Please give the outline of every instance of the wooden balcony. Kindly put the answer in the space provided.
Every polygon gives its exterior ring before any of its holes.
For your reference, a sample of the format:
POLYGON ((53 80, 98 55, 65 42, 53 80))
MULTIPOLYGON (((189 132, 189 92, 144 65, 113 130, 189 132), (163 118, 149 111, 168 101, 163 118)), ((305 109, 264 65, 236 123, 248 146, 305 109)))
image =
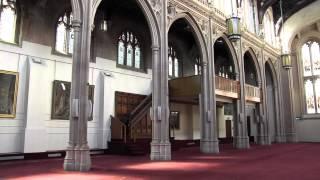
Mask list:
POLYGON ((169 83, 170 98, 171 97, 176 97, 174 98, 181 97, 198 97, 199 94, 201 90, 201 82, 199 74, 194 76, 184 77, 170 80, 169 83))
MULTIPOLYGON (((198 96, 201 92, 201 82, 199 74, 198 76, 192 76, 179 78, 171 80, 169 82, 170 97, 173 98, 197 98, 198 96)), ((216 91, 215 91, 217 96, 234 99, 238 99, 240 95, 240 82, 222 77, 216 76, 215 79, 216 91)), ((246 94, 246 99, 247 101, 256 102, 260 102, 261 100, 261 89, 257 87, 245 84, 245 88, 246 94)))
POLYGON ((246 84, 245 86, 246 98, 247 101, 258 102, 262 101, 261 100, 261 89, 258 87, 246 84))
POLYGON ((216 95, 223 96, 223 97, 227 97, 235 99, 239 98, 239 92, 240 88, 239 83, 240 82, 233 80, 222 77, 216 76, 215 79, 216 91, 216 95))

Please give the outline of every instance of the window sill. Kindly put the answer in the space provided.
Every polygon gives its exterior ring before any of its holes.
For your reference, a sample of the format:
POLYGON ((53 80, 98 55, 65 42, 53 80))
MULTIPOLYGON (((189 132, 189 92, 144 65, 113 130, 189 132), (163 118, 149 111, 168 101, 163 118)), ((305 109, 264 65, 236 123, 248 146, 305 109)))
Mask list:
POLYGON ((147 74, 147 71, 143 69, 144 68, 138 69, 136 68, 123 65, 117 64, 116 67, 119 68, 128 70, 137 72, 147 74))
POLYGON ((70 58, 72 58, 72 54, 64 54, 59 52, 55 50, 53 50, 52 53, 54 55, 65 57, 70 58))
POLYGON ((300 119, 301 120, 320 120, 320 114, 303 114, 300 119))
POLYGON ((0 43, 2 43, 8 45, 19 47, 21 48, 22 47, 20 43, 18 43, 8 42, 0 39, 0 43))

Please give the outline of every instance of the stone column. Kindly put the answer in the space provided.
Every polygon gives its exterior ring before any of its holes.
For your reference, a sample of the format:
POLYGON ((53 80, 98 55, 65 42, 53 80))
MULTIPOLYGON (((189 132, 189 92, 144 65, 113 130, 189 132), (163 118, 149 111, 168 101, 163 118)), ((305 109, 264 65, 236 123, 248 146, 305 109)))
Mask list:
POLYGON ((151 160, 171 160, 171 145, 169 139, 169 100, 168 93, 169 95, 168 82, 168 45, 167 22, 167 0, 163 0, 161 3, 161 14, 159 18, 160 30, 161 34, 160 35, 161 47, 152 47, 153 70, 152 89, 153 87, 152 98, 152 107, 150 111, 152 121, 152 133, 151 152, 150 156, 151 160))
POLYGON ((212 24, 213 18, 210 17, 209 22, 209 33, 208 50, 209 54, 208 58, 208 62, 203 62, 202 80, 201 107, 201 133, 200 148, 201 152, 206 153, 219 153, 219 144, 217 136, 218 136, 217 130, 216 109, 215 86, 214 57, 213 36, 212 24))
POLYGON ((89 117, 89 112, 91 108, 88 105, 88 83, 90 52, 91 29, 90 16, 90 1, 86 1, 83 5, 82 15, 83 15, 82 21, 76 19, 73 21, 74 33, 74 50, 73 54, 72 75, 71 95, 70 100, 70 126, 69 145, 67 149, 64 164, 64 169, 68 171, 89 171, 91 167, 90 151, 87 140, 87 125, 89 117))
POLYGON ((240 70, 237 80, 240 81, 240 91, 239 98, 237 101, 237 111, 236 116, 234 122, 234 144, 235 148, 240 149, 246 149, 250 148, 248 133, 247 128, 246 113, 246 109, 245 88, 245 79, 244 62, 242 50, 242 46, 241 39, 233 43, 234 47, 235 47, 238 59, 240 70))
POLYGON ((288 81, 288 85, 289 85, 288 89, 289 95, 289 101, 288 103, 290 107, 290 114, 288 118, 289 122, 288 121, 287 134, 287 142, 289 142, 294 143, 298 141, 297 139, 296 128, 296 123, 294 107, 294 101, 293 88, 294 88, 292 80, 292 71, 293 70, 289 69, 287 70, 286 70, 288 81))
MULTIPOLYGON (((257 108, 258 113, 256 115, 257 120, 258 124, 258 144, 263 145, 270 145, 271 143, 270 135, 269 130, 269 121, 267 121, 266 116, 266 86, 264 73, 260 73, 263 74, 260 78, 264 80, 259 82, 258 81, 258 85, 261 90, 261 101, 257 106, 258 110, 257 108)), ((263 67, 262 69, 264 69, 263 67)))

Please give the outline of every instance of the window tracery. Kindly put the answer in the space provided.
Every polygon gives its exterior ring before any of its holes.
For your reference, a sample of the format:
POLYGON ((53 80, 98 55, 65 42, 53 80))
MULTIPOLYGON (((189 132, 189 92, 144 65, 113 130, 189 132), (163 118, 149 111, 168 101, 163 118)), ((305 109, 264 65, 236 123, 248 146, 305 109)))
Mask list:
POLYGON ((320 113, 320 47, 319 42, 311 41, 309 41, 302 46, 302 58, 303 68, 304 88, 305 92, 306 108, 306 112, 309 114, 316 114, 320 113))
POLYGON ((125 31, 119 36, 118 41, 118 56, 117 63, 120 65, 122 65, 135 68, 137 69, 141 69, 142 68, 142 64, 141 57, 142 55, 141 51, 141 47, 138 39, 133 33, 129 31, 125 31))
POLYGON ((168 55, 169 73, 169 77, 171 77, 175 78, 179 77, 179 73, 180 69, 179 64, 180 64, 179 62, 179 58, 177 56, 176 50, 172 47, 174 46, 169 46, 168 55))
POLYGON ((55 50, 59 53, 66 54, 64 55, 69 55, 73 54, 74 36, 74 29, 72 26, 72 21, 73 19, 72 12, 65 12, 63 16, 59 17, 57 24, 56 31, 56 43, 55 50))

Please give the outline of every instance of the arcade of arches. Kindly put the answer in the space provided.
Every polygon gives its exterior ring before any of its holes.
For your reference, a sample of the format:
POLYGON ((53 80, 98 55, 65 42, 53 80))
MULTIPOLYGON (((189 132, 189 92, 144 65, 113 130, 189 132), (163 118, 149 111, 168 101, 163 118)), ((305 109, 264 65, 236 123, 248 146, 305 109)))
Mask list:
POLYGON ((171 153, 176 149, 191 146, 198 146, 203 154, 220 154, 222 144, 233 144, 234 149, 249 149, 251 145, 271 145, 275 143, 308 142, 320 142, 320 114, 320 20, 310 22, 308 26, 298 28, 288 44, 292 58, 292 69, 282 68, 281 51, 285 43, 280 41, 282 33, 277 32, 272 5, 264 11, 257 5, 261 0, 227 1, 223 3, 201 0, 180 1, 176 0, 58 0, 54 1, 38 0, 1 0, 0 5, 0 143, 5 145, 0 147, 0 157, 8 158, 10 154, 47 153, 66 150, 64 170, 87 171, 91 168, 90 150, 103 150, 112 154, 150 154, 150 160, 172 160, 171 153), (241 16, 241 38, 237 40, 229 38, 225 21, 231 14, 241 16))

